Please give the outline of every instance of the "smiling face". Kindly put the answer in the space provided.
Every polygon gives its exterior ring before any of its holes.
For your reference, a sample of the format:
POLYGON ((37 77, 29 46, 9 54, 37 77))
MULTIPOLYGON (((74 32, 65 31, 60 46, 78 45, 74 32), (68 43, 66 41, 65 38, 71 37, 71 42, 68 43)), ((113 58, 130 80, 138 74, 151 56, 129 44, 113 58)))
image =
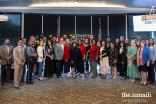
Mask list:
POLYGON ((8 39, 6 39, 4 43, 7 45, 11 44, 10 43, 10 40, 8 39))
POLYGON ((19 46, 22 46, 23 45, 23 41, 21 40, 19 40, 18 43, 19 46))

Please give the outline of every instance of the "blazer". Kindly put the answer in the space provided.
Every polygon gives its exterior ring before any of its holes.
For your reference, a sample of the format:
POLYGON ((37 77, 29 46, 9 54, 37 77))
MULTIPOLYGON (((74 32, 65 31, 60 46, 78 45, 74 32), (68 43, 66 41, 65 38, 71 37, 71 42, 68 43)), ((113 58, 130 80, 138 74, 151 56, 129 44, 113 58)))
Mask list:
POLYGON ((63 59, 64 51, 62 48, 60 43, 56 43, 54 47, 55 59, 55 60, 62 60, 63 59), (59 58, 60 59, 58 59, 58 58, 59 58))
POLYGON ((50 56, 54 55, 54 49, 52 48, 48 48, 48 46, 45 46, 45 52, 47 56, 51 55, 50 56))
POLYGON ((156 45, 154 45, 149 48, 150 49, 151 61, 155 61, 156 59, 156 45))
POLYGON ((122 55, 122 59, 121 60, 119 56, 118 59, 119 57, 119 61, 124 62, 126 63, 127 61, 127 57, 126 56, 127 52, 127 48, 123 48, 122 51, 122 53, 120 54, 120 49, 119 47, 118 54, 119 54, 122 55))
POLYGON ((13 51, 14 47, 11 45, 9 45, 9 54, 6 47, 6 45, 2 45, 0 48, 1 64, 2 65, 11 64, 12 62, 13 55, 13 51), (10 57, 10 60, 8 62, 6 58, 6 57, 10 57))
MULTIPOLYGON (((37 57, 37 62, 43 62, 42 58, 40 57, 43 57, 43 51, 44 49, 44 56, 45 54, 45 50, 43 46, 43 50, 42 50, 41 46, 38 46, 37 49, 38 59, 37 57)), ((46 57, 46 56, 45 55, 45 57, 46 57)))
MULTIPOLYGON (((144 46, 143 53, 142 52, 143 63, 145 64, 149 61, 151 61, 150 50, 148 47, 144 46)), ((139 52, 139 47, 138 50, 139 52)))
POLYGON ((77 59, 77 49, 72 47, 70 50, 70 61, 78 60, 77 59))
MULTIPOLYGON (((108 56, 108 50, 109 51, 107 47, 104 47, 102 50, 102 55, 105 53, 107 53, 105 56, 102 56, 103 59, 105 57, 108 56)), ((99 55, 100 53, 101 46, 99 49, 99 55)))
POLYGON ((83 58, 85 54, 86 56, 86 48, 83 44, 80 49, 82 56, 83 58))
POLYGON ((22 46, 21 45, 22 49, 21 51, 21 48, 18 46, 14 48, 13 51, 14 65, 15 66, 19 66, 21 63, 26 62, 26 52, 24 47, 22 46))
POLYGON ((68 47, 68 49, 66 44, 64 47, 64 55, 63 60, 70 60, 70 47, 68 47))

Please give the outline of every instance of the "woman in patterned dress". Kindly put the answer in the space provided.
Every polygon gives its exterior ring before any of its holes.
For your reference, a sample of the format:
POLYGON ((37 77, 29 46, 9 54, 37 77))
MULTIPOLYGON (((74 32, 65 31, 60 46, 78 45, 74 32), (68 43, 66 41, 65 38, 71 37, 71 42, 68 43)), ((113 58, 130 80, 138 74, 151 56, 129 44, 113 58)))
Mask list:
POLYGON ((114 77, 113 79, 117 79, 117 70, 116 66, 117 68, 118 56, 118 51, 115 47, 114 49, 114 43, 111 42, 110 45, 111 49, 110 47, 109 54, 109 65, 111 66, 111 70, 112 72, 110 77, 111 79, 114 75, 114 77), (115 76, 114 74, 115 71, 115 76))
POLYGON ((129 81, 133 83, 135 82, 135 78, 139 78, 139 73, 137 65, 133 64, 133 60, 136 60, 137 51, 137 47, 135 45, 135 41, 133 40, 131 40, 131 46, 128 46, 127 49, 127 59, 128 63, 127 68, 127 76, 131 77, 131 79, 129 81))
POLYGON ((105 79, 104 78, 107 76, 105 75, 110 73, 109 66, 109 62, 108 53, 108 49, 109 48, 105 47, 105 41, 102 40, 100 43, 100 47, 101 45, 99 53, 100 61, 100 73, 102 74, 101 78, 105 79))

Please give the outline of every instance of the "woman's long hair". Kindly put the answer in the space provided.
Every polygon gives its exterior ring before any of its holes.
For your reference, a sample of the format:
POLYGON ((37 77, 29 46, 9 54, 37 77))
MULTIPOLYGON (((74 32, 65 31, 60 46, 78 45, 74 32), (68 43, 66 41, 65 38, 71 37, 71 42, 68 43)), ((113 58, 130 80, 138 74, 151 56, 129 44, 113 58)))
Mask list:
POLYGON ((51 47, 53 47, 53 42, 52 41, 48 40, 46 43, 45 47, 46 45, 49 49, 50 47, 49 46, 48 41, 51 42, 51 47))
POLYGON ((73 42, 71 46, 71 48, 76 49, 77 47, 78 46, 74 47, 73 48, 73 44, 76 44, 77 46, 76 42, 73 42))
MULTIPOLYGON (((153 38, 149 38, 149 40, 152 39, 153 41, 152 47, 154 44, 154 39, 153 38)), ((150 42, 149 41, 148 46, 150 46, 150 42)))
POLYGON ((67 48, 70 48, 70 45, 66 43, 68 42, 66 42, 68 38, 69 41, 68 37, 66 40, 65 41, 65 45, 67 45, 67 48))
POLYGON ((77 47, 79 50, 79 46, 80 48, 83 44, 81 39, 78 39, 77 43, 77 47), (79 41, 81 41, 81 44, 79 44, 79 41))

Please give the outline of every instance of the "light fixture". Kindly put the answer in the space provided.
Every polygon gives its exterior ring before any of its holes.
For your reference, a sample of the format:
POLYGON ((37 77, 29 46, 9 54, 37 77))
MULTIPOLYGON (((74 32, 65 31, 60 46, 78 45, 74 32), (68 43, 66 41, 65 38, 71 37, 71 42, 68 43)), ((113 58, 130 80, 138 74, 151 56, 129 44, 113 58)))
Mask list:
POLYGON ((125 8, 125 6, 121 5, 111 5, 100 3, 102 4, 94 3, 82 3, 78 2, 80 3, 55 3, 41 4, 34 4, 29 6, 32 7, 112 7, 121 8, 125 8))
POLYGON ((6 15, 0 15, 0 21, 8 21, 8 17, 6 13, 2 10, 6 15))
POLYGON ((77 1, 74 1, 74 3, 79 3, 79 0, 75 0, 77 1))
POLYGON ((154 3, 154 0, 153 1, 153 6, 151 6, 150 12, 148 16, 147 13, 143 16, 142 15, 142 20, 147 20, 151 21, 156 20, 156 14, 154 14, 154 7, 156 7, 154 3), (153 11, 153 15, 152 13, 153 11))

